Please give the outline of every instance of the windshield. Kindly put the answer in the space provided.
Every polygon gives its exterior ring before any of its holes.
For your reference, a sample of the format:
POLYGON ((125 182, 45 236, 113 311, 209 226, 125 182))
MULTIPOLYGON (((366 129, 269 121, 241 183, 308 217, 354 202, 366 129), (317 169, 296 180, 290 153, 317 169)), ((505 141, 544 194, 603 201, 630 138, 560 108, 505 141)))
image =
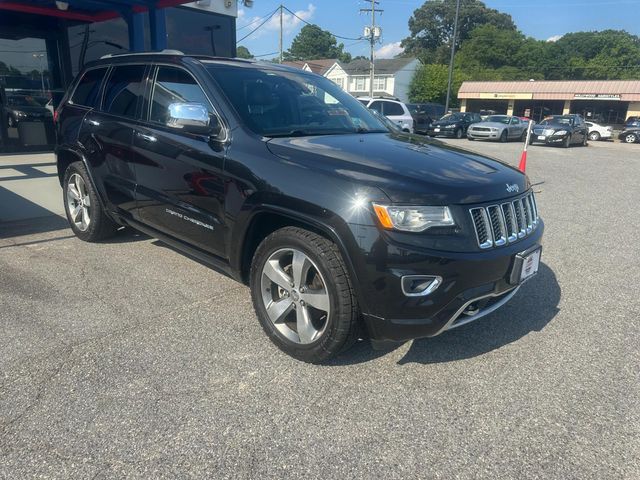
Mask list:
POLYGON ((443 116, 440 120, 445 121, 457 121, 462 119, 463 117, 462 113, 457 112, 456 113, 448 114, 443 116))
POLYGON ((357 133, 388 132, 387 128, 368 111, 360 102, 329 80, 312 74, 293 72, 268 67, 256 68, 255 64, 240 65, 217 64, 204 62, 207 68, 244 122, 255 133, 270 137, 275 137, 357 133))
POLYGON ((509 124, 510 118, 510 117, 503 115, 492 115, 487 117, 487 118, 482 121, 487 122, 492 122, 496 123, 509 124))
POLYGON ((544 119, 541 123, 541 125, 557 124, 572 125, 573 123, 573 118, 569 117, 560 116, 556 117, 549 117, 544 119))

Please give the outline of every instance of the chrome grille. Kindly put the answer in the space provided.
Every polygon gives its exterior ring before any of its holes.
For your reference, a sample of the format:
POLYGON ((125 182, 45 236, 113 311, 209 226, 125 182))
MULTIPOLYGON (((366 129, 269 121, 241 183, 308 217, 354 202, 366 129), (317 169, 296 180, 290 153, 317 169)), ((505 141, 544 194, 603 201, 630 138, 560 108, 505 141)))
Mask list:
POLYGON ((515 241, 528 235, 538 226, 538 213, 536 201, 533 192, 512 201, 485 207, 476 207, 469 209, 474 225, 478 245, 484 249, 501 246, 515 241))

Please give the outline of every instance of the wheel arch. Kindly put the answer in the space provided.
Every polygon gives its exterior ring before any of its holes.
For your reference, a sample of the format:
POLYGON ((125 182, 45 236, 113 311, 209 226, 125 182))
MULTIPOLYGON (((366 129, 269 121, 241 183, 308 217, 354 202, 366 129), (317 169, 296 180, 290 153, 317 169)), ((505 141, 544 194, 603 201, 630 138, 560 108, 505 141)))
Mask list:
POLYGON ((61 146, 56 149, 56 164, 58 177, 60 185, 63 186, 64 175, 68 167, 74 162, 79 161, 83 163, 87 172, 89 179, 103 209, 106 212, 104 200, 103 199, 98 188, 87 160, 83 154, 72 147, 66 146, 61 146))
POLYGON ((313 232, 326 238, 336 244, 344 262, 360 305, 361 309, 364 307, 358 286, 357 274, 345 244, 335 227, 314 217, 278 206, 264 205, 254 210, 246 223, 246 227, 237 243, 238 247, 237 251, 231 255, 232 268, 237 272, 238 279, 245 284, 249 284, 249 278, 251 263, 254 254, 261 241, 276 230, 289 226, 299 227, 313 232))

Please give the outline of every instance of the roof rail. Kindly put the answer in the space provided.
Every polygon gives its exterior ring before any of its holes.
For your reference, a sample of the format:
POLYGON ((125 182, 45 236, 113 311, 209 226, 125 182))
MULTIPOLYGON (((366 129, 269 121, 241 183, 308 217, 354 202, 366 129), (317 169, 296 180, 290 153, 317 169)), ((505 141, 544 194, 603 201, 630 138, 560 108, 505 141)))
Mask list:
POLYGON ((165 49, 161 51, 139 52, 129 52, 123 53, 107 54, 99 58, 104 59, 123 56, 148 55, 185 55, 182 51, 171 49, 165 49))

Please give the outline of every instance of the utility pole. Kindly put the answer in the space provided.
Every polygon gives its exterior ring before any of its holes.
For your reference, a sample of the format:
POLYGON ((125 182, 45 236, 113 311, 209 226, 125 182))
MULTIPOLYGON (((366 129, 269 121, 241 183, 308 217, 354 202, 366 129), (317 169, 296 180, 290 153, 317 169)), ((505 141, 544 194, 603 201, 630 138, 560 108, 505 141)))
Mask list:
POLYGON ((377 27, 375 23, 375 13, 383 13, 383 10, 375 8, 380 2, 376 0, 370 0, 371 5, 370 9, 360 9, 360 12, 371 13, 371 26, 365 27, 364 36, 369 38, 370 46, 370 98, 373 98, 374 94, 374 77, 375 73, 374 54, 375 42, 381 37, 381 31, 380 27, 377 27))
POLYGON ((445 114, 448 113, 449 108, 450 98, 452 83, 453 67, 454 63, 455 49, 457 37, 458 20, 459 16, 460 4, 460 0, 457 0, 456 5, 456 11, 454 21, 454 29, 451 48, 450 65, 449 63, 448 82, 446 99, 445 108, 445 114))
POLYGON ((41 53, 37 54, 33 53, 31 57, 36 58, 39 60, 39 65, 41 84, 41 89, 44 96, 45 89, 44 80, 43 63, 42 63, 44 56, 45 55, 41 53))
POLYGON ((280 8, 280 22, 279 43, 279 63, 282 64, 283 62, 283 7, 282 3, 279 8, 280 8))

